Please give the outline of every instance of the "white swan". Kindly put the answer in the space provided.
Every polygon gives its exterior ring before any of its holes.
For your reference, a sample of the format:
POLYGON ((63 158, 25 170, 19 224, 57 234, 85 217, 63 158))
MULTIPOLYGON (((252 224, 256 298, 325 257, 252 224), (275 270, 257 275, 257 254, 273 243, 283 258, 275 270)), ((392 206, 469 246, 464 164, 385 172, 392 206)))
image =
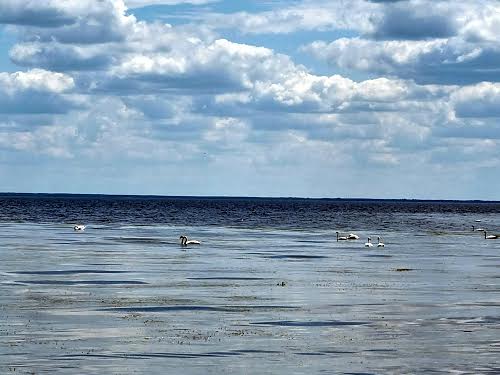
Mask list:
POLYGON ((474 224, 473 226, 472 224, 472 231, 480 231, 484 232, 485 230, 482 228, 475 228, 474 224))
POLYGON ((201 244, 201 242, 196 240, 188 240, 188 238, 186 236, 182 235, 179 237, 181 246, 193 245, 197 245, 201 244))
POLYGON ((377 247, 385 247, 385 245, 382 241, 381 243, 381 237, 377 237, 378 241, 377 247))
POLYGON ((355 240, 359 239, 359 236, 355 234, 351 233, 347 236, 348 241, 349 240, 355 240))
POLYGON ((371 239, 372 238, 368 237, 368 241, 369 242, 365 243, 365 247, 373 247, 373 244, 371 243, 371 239))
POLYGON ((336 232, 336 237, 337 235, 336 239, 337 237, 337 242, 341 240, 346 240, 349 238, 345 236, 339 236, 339 232, 336 232))
POLYGON ((485 239, 497 239, 500 237, 497 235, 487 235, 486 231, 484 231, 484 235, 485 239))
POLYGON ((84 231, 86 227, 85 225, 81 224, 76 224, 78 225, 74 225, 73 229, 75 230, 73 231, 84 231))

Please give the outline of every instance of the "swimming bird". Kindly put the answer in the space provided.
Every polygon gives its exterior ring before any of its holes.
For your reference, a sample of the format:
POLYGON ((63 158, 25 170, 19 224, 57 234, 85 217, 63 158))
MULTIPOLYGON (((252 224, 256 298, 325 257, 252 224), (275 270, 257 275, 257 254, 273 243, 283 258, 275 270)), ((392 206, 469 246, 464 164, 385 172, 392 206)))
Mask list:
POLYGON ((182 235, 179 237, 181 246, 193 245, 197 245, 201 244, 201 242, 196 240, 188 240, 188 238, 186 236, 182 235))
POLYGON ((78 225, 74 225, 73 229, 75 230, 73 231, 84 231, 86 227, 85 225, 81 224, 76 224, 78 225))
POLYGON ((377 237, 378 241, 377 247, 385 247, 385 245, 382 241, 381 243, 381 237, 377 237))
POLYGON ((486 231, 484 231, 484 235, 485 239, 497 239, 500 237, 497 235, 487 235, 486 231))
POLYGON ((336 232, 337 238, 337 242, 341 240, 347 240, 348 238, 349 237, 343 236, 339 236, 339 232, 336 232))
POLYGON ((351 233, 347 236, 348 241, 349 240, 355 240, 359 239, 359 236, 355 234, 351 233))
POLYGON ((473 226, 472 224, 472 231, 484 231, 482 232, 486 231, 482 228, 475 228, 474 224, 473 226))
POLYGON ((371 239, 372 238, 368 237, 368 241, 369 242, 365 243, 365 247, 373 247, 373 244, 371 243, 371 239))

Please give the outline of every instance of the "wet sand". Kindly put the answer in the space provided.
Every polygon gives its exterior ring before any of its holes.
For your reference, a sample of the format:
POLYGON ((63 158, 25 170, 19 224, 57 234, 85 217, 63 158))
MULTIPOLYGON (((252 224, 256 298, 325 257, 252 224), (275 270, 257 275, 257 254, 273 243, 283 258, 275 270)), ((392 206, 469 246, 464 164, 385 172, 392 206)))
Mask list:
POLYGON ((485 241, 479 236, 465 232, 420 233, 394 232, 373 233, 358 231, 361 240, 335 242, 335 231, 292 231, 235 229, 214 227, 116 226, 89 226, 85 232, 75 234, 68 225, 0 224, 0 374, 219 374, 223 373, 294 374, 329 373, 335 374, 500 373, 500 278, 500 241, 485 241), (387 247, 366 249, 363 245, 367 236, 383 235, 387 247), (177 243, 180 233, 202 241, 202 245, 183 249, 177 243))

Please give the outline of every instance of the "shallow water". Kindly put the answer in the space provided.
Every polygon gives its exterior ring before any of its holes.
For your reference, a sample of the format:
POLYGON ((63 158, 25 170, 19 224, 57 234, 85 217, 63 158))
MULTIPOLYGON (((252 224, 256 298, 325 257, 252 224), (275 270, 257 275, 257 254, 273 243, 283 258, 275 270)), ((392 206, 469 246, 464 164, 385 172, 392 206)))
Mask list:
POLYGON ((446 373, 499 374, 500 334, 500 240, 485 240, 479 232, 471 232, 470 224, 500 232, 500 204, 359 202, 266 200, 176 200, 104 198, 104 202, 94 198, 29 197, 0 199, 0 373, 73 374, 205 374, 238 373, 275 374, 287 373, 382 374, 446 373), (177 242, 180 233, 202 241, 202 245, 182 249, 177 242), (367 237, 382 236, 387 247, 366 249, 363 245, 367 237), (360 240, 336 242, 335 231, 358 233, 360 240), (85 232, 73 232, 71 224, 76 221, 75 209, 87 226, 85 232))

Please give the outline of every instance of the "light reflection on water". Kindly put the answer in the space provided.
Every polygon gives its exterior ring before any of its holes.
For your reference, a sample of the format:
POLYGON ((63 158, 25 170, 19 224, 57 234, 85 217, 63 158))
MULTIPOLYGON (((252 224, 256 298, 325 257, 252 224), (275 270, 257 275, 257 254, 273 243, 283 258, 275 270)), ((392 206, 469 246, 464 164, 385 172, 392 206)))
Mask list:
MULTIPOLYGON (((498 373, 500 306, 499 270, 500 264, 500 241, 485 241, 479 234, 463 231, 413 232, 406 227, 381 230, 358 230, 361 240, 336 242, 334 228, 305 231, 233 228, 214 226, 90 225, 84 233, 74 233, 68 224, 2 223, 0 227, 0 372, 65 374, 122 373, 162 374, 166 371, 185 374, 254 373, 265 374, 290 373, 412 373, 433 372, 498 373), (185 249, 177 244, 180 233, 202 241, 202 245, 185 249), (366 237, 383 236, 386 247, 368 249, 363 247, 366 237)), ((463 222, 473 222, 473 217, 464 215, 463 222)))

